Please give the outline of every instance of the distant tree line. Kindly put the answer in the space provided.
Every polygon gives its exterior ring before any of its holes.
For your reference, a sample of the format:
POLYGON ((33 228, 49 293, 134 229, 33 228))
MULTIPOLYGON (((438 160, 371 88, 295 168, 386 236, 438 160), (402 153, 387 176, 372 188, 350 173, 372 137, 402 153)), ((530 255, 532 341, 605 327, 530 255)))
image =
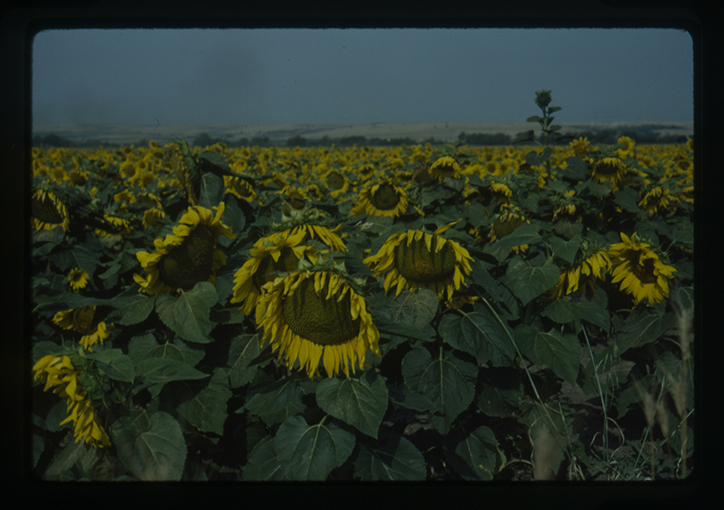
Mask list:
MULTIPOLYGON (((314 139, 296 135, 287 139, 285 143, 271 139, 267 136, 243 137, 236 140, 229 140, 211 136, 207 133, 201 133, 192 140, 191 146, 206 147, 221 143, 231 148, 254 146, 264 147, 285 145, 289 147, 329 147, 333 145, 338 147, 363 146, 392 146, 426 144, 443 144, 449 142, 431 137, 421 142, 408 137, 388 138, 368 137, 356 135, 340 137, 325 136, 314 139)), ((652 130, 663 127, 652 125, 644 125, 631 129, 605 129, 594 131, 580 131, 572 133, 558 144, 568 144, 574 138, 587 138, 590 143, 599 144, 616 144, 619 137, 628 136, 638 144, 676 144, 685 143, 689 137, 682 135, 661 135, 652 130)), ((33 136, 32 146, 86 148, 101 145, 108 148, 119 147, 123 144, 98 140, 73 141, 54 133, 33 136)), ((509 146, 515 138, 503 133, 469 133, 461 132, 456 139, 472 146, 509 146)), ((142 139, 132 145, 139 146, 148 146, 148 140, 142 139)), ((540 143, 544 143, 544 137, 542 132, 537 139, 540 143)))
MULTIPOLYGON (((650 126, 642 126, 643 129, 632 130, 606 129, 595 131, 586 130, 566 134, 569 135, 557 144, 565 145, 574 139, 585 138, 592 144, 616 144, 619 137, 628 136, 638 144, 678 144, 687 142, 687 136, 670 134, 664 135, 651 131, 650 126)), ((469 133, 461 132, 458 136, 458 141, 464 141, 467 145, 478 146, 500 145, 501 146, 510 145, 515 138, 503 133, 488 134, 484 133, 469 133)), ((545 143, 544 134, 540 133, 536 140, 541 143, 545 143)))

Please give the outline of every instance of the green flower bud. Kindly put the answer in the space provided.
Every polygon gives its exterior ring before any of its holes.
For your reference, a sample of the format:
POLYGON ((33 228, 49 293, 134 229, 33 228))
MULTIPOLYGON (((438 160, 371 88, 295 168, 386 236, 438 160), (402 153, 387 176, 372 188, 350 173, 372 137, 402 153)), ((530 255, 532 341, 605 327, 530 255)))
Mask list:
POLYGON ((536 97, 535 101, 536 105, 542 108, 548 106, 552 99, 550 90, 536 91, 536 97))

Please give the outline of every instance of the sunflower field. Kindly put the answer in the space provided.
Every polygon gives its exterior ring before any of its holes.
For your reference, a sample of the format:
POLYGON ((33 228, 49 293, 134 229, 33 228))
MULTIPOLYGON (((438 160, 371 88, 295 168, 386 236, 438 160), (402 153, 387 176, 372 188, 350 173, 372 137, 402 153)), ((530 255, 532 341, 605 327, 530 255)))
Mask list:
POLYGON ((184 141, 114 149, 32 148, 32 232, 32 463, 36 474, 44 480, 632 480, 685 478, 694 466, 693 331, 693 234, 694 184, 692 143, 641 147, 625 136, 609 147, 563 137, 551 117, 550 94, 543 90, 535 97, 542 114, 527 119, 541 124, 547 143, 535 145, 530 131, 505 148, 426 144, 394 147, 190 147, 184 141))

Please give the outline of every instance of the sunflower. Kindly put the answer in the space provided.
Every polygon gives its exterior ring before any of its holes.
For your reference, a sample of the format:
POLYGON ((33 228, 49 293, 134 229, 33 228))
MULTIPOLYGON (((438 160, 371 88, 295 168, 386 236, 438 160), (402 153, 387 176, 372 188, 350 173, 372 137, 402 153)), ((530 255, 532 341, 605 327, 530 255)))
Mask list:
POLYGON ((292 186, 287 186, 280 192, 284 197, 289 204, 293 209, 299 210, 303 209, 305 205, 309 198, 304 190, 300 188, 292 186))
POLYGON ((31 205, 31 220, 35 229, 39 230, 43 229, 47 230, 51 230, 59 226, 67 233, 70 227, 69 215, 66 207, 54 193, 42 189, 38 189, 32 194, 31 205))
POLYGON ((585 255, 579 260, 568 268, 561 271, 561 274, 558 282, 549 292, 550 297, 554 299, 559 299, 563 294, 568 295, 580 289, 585 291, 586 286, 595 292, 594 287, 596 279, 604 279, 611 267, 611 262, 608 252, 602 249, 592 251, 588 256, 585 255))
POLYGON ((306 235, 304 231, 300 231, 292 235, 287 231, 268 236, 257 241, 251 251, 251 258, 235 273, 232 303, 241 303, 240 312, 245 315, 250 315, 254 309, 262 293, 262 288, 265 283, 272 281, 276 278, 278 272, 289 272, 296 269, 300 258, 306 257, 315 262, 317 250, 302 244, 306 235))
POLYGON ((87 181, 88 177, 88 172, 81 171, 76 169, 69 171, 68 176, 73 186, 80 186, 84 185, 87 181))
POLYGON ((105 322, 100 322, 96 327, 95 331, 88 334, 82 336, 79 342, 84 348, 86 350, 92 353, 93 351, 91 346, 98 343, 103 344, 104 340, 108 338, 110 334, 109 329, 105 322))
POLYGON ((493 198, 494 198, 501 204, 509 202, 512 195, 512 191, 507 184, 500 182, 493 182, 490 186, 490 192, 493 198))
MULTIPOLYGON (((121 231, 116 235, 124 236, 130 234, 132 228, 129 221, 125 219, 104 213, 104 217, 105 221, 116 227, 121 227, 121 231)), ((96 234, 100 237, 103 237, 116 234, 116 233, 112 232, 108 232, 104 230, 100 229, 94 229, 96 234)))
POLYGON ((223 177, 225 185, 226 193, 230 193, 238 198, 246 200, 248 202, 252 202, 257 196, 253 187, 247 180, 240 177, 232 176, 225 176, 223 177))
POLYGON ((616 149, 616 153, 623 159, 624 159, 631 154, 635 145, 635 141, 629 137, 624 136, 617 139, 617 144, 622 144, 623 146, 622 148, 616 149))
POLYGON ((225 263, 225 255, 215 247, 221 235, 231 239, 235 237, 230 228, 220 222, 226 205, 222 202, 215 208, 217 212, 215 216, 211 210, 198 206, 190 206, 173 230, 164 240, 157 238, 154 242, 157 252, 151 253, 140 251, 135 255, 148 275, 144 277, 135 273, 134 280, 141 286, 139 290, 149 294, 166 293, 179 288, 185 290, 191 289, 197 282, 206 281, 216 284, 215 271, 225 263))
POLYGON ((361 190, 359 199, 349 212, 352 217, 360 214, 396 217, 405 212, 407 208, 408 202, 406 194, 404 190, 394 185, 392 179, 389 178, 372 186, 367 187, 361 190))
POLYGON ((589 147, 589 141, 585 138, 581 137, 576 140, 571 141, 569 145, 570 148, 573 152, 574 156, 581 158, 585 158, 587 155, 589 147))
POLYGON ((95 305, 88 305, 79 308, 62 311, 57 312, 53 318, 53 322, 60 327, 67 330, 74 330, 86 334, 92 332, 92 322, 95 311, 95 305))
POLYGON ((442 156, 433 162, 428 171, 431 176, 439 181, 443 181, 446 177, 459 178, 462 170, 457 161, 452 156, 442 156))
POLYGON ((691 204, 694 204, 694 186, 687 186, 682 189, 680 193, 681 199, 691 204))
POLYGON ((85 288, 88 282, 89 278, 88 274, 84 269, 76 268, 71 270, 67 278, 70 286, 73 290, 76 290, 85 288))
POLYGON ((455 290, 459 290, 464 283, 464 275, 470 275, 471 271, 470 263, 473 259, 465 248, 453 241, 445 239, 441 234, 457 222, 453 222, 440 227, 431 234, 423 231, 413 230, 397 232, 387 239, 376 255, 365 258, 364 262, 373 272, 375 276, 386 274, 384 283, 385 293, 396 285, 396 297, 405 289, 414 290, 427 287, 435 291, 441 298, 445 289, 449 300, 455 290))
MULTIPOLYGON (((488 237, 491 243, 496 241, 508 235, 524 223, 530 223, 530 221, 524 217, 519 209, 511 204, 502 204, 500 213, 496 215, 496 219, 488 233, 488 237)), ((526 252, 529 246, 525 244, 520 246, 516 246, 510 249, 515 252, 526 252)))
POLYGON ((668 207, 670 202, 674 207, 679 203, 679 199, 669 194, 669 190, 660 186, 656 186, 649 191, 638 204, 638 205, 644 209, 650 214, 655 214, 660 208, 664 209, 668 207))
POLYGON ((333 250, 346 253, 347 249, 342 240, 336 233, 341 226, 341 224, 332 229, 322 225, 311 222, 300 224, 289 228, 283 231, 287 235, 294 235, 300 232, 304 232, 305 236, 302 242, 314 239, 318 237, 321 242, 333 250))
POLYGON ((322 176, 321 180, 324 182, 329 194, 332 198, 336 198, 341 194, 348 192, 351 185, 350 181, 346 176, 337 170, 331 169, 322 176))
POLYGON ((633 296, 634 305, 646 299, 652 304, 664 301, 669 292, 668 279, 672 278, 676 269, 666 264, 655 250, 647 243, 640 241, 635 232, 630 238, 621 232, 622 242, 609 247, 608 254, 613 264, 612 275, 612 283, 621 282, 621 290, 633 296))
POLYGON ((33 367, 35 381, 39 379, 45 384, 44 391, 53 388, 53 393, 66 400, 68 417, 58 424, 63 425, 71 420, 75 422, 74 432, 76 443, 82 439, 91 446, 96 447, 110 446, 110 439, 102 427, 98 422, 93 404, 88 395, 80 383, 81 371, 74 367, 69 357, 64 355, 49 354, 38 360, 33 367))
POLYGON ((149 227, 161 225, 163 220, 166 216, 165 212, 162 210, 156 207, 145 210, 143 215, 142 222, 144 229, 148 229, 149 227))
POLYGON ((367 349, 379 356, 379 333, 366 309, 366 302, 340 274, 326 270, 304 271, 293 272, 266 284, 257 311, 258 327, 264 329, 261 345, 270 343, 273 348, 279 351, 279 360, 284 355, 286 367, 293 369, 297 361, 310 378, 320 375, 320 360, 329 378, 341 372, 348 376, 358 367, 364 369, 367 349))
POLYGON ((601 183, 610 182, 615 186, 624 178, 627 172, 627 168, 624 162, 620 158, 614 157, 605 157, 593 164, 591 173, 593 177, 601 183))

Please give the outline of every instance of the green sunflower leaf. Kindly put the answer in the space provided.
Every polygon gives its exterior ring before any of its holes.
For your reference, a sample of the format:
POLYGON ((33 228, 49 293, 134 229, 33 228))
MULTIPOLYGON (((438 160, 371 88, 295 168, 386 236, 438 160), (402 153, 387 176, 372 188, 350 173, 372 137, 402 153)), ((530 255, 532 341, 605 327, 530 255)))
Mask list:
POLYGON ((617 341, 620 355, 632 348, 637 348, 657 340, 668 329, 675 327, 676 323, 676 317, 670 312, 660 316, 646 311, 640 312, 632 312, 626 320, 623 326, 623 331, 618 334, 617 341))
POLYGON ((316 401, 320 408, 328 414, 356 428, 362 432, 377 439, 379 429, 388 406, 389 397, 387 388, 383 379, 375 372, 366 372, 363 376, 357 379, 353 378, 340 379, 336 378, 328 378, 319 382, 316 389, 316 401))
POLYGON ((582 240, 581 236, 575 235, 568 241, 555 236, 552 237, 548 240, 555 255, 572 264, 575 262, 575 258, 582 240))
POLYGON ((110 431, 111 438, 117 449, 120 460, 135 476, 144 481, 159 481, 164 480, 177 481, 181 479, 187 454, 186 442, 178 422, 170 415, 159 410, 151 416, 147 426, 139 426, 129 417, 121 417, 111 426, 110 431))
POLYGON ((582 350, 581 344, 576 335, 570 334, 564 335, 553 329, 547 333, 538 331, 532 326, 525 324, 520 324, 515 330, 515 335, 521 352, 537 365, 549 367, 554 373, 572 385, 576 384, 582 350))
POLYGON ((513 292, 521 301, 523 305, 525 305, 551 288, 558 282, 560 275, 560 269, 554 264, 545 265, 541 267, 534 267, 529 262, 518 259, 514 259, 510 263, 506 272, 506 282, 513 292))
POLYGON ((153 385, 149 389, 153 395, 157 395, 165 384, 169 382, 179 380, 202 379, 210 375, 199 371, 187 364, 177 360, 165 357, 150 357, 140 361, 136 367, 136 374, 144 379, 144 385, 153 385))
POLYGON ((566 168, 558 169, 557 172, 560 172, 564 176, 574 180, 579 181, 585 179, 587 172, 587 166, 584 160, 575 156, 567 158, 566 162, 567 164, 566 168))
POLYGON ((131 358, 123 353, 122 349, 105 349, 98 352, 85 354, 87 358, 95 360, 98 367, 106 373, 110 378, 121 381, 128 382, 133 382, 135 376, 133 362, 131 358))
POLYGON ((529 244, 527 245, 533 244, 541 240, 541 237, 538 233, 540 226, 533 224, 524 223, 518 227, 511 233, 493 243, 495 245, 499 248, 511 248, 529 244))
POLYGON ((199 197, 199 206, 210 209, 219 205, 223 200, 225 192, 224 182, 222 178, 212 173, 204 173, 201 177, 201 183, 199 197))
POLYGON ((476 308, 475 312, 467 313, 460 311, 461 316, 456 313, 449 313, 442 318, 438 330, 442 339, 454 348, 468 353, 479 359, 488 360, 494 366, 511 366, 515 357, 515 350, 505 330, 495 318, 483 308, 476 308))
POLYGON ((167 326, 185 340, 198 343, 209 343, 213 341, 208 335, 213 327, 209 319, 210 309, 218 301, 218 295, 213 284, 209 282, 198 282, 190 292, 181 291, 177 298, 168 294, 163 294, 157 297, 155 307, 160 318, 167 326))
POLYGON ((223 436, 224 424, 228 415, 227 410, 227 402, 232 395, 228 377, 222 368, 217 367, 207 387, 202 390, 190 400, 181 404, 177 408, 178 412, 188 420, 190 424, 203 432, 212 432, 223 436))
POLYGON ((119 323, 122 325, 133 325, 144 321, 150 314, 154 308, 156 295, 148 296, 141 294, 136 294, 138 295, 116 300, 115 304, 117 308, 109 314, 108 318, 112 320, 116 318, 120 318, 119 323))
POLYGON ((250 365, 250 362, 256 358, 261 352, 258 334, 246 334, 233 339, 231 342, 227 364, 229 368, 228 373, 231 385, 231 388, 238 388, 251 382, 258 369, 258 365, 250 365))
POLYGON ((434 360, 426 347, 417 347, 411 351, 403 358, 402 367, 402 372, 405 383, 409 388, 425 396, 432 401, 440 414, 432 415, 430 419, 432 426, 442 434, 446 434, 456 417, 469 406, 473 399, 475 390, 475 382, 478 372, 478 367, 472 364, 459 359, 450 352, 444 352, 434 360))
POLYGON ((460 475, 467 480, 492 480, 494 475, 499 471, 504 459, 504 455, 500 450, 493 431, 486 426, 482 426, 460 439, 450 436, 445 439, 444 449, 445 457, 460 475))
POLYGON ((610 327, 610 317, 608 311, 582 296, 577 299, 566 296, 549 304, 545 309, 545 314, 554 321, 560 324, 569 323, 576 319, 585 320, 601 328, 607 332, 610 327))
POLYGON ((65 474, 70 472, 73 467, 77 463, 88 464, 86 457, 95 457, 97 453, 95 448, 86 448, 83 440, 77 442, 72 441, 66 446, 62 450, 48 467, 45 473, 45 479, 51 480, 60 479, 65 474))
POLYGON ((278 481, 285 480, 285 472, 277 457, 274 439, 272 436, 266 436, 253 448, 247 464, 242 473, 242 481, 278 481))
POLYGON ((482 387, 475 400, 481 411, 488 416, 505 418, 517 414, 522 399, 524 395, 523 386, 519 376, 511 369, 503 369, 489 368, 483 371, 484 380, 482 387))
POLYGON ((639 213, 643 210, 639 207, 638 203, 641 199, 637 191, 631 187, 624 187, 614 193, 614 202, 624 210, 631 213, 639 213))
POLYGON ((401 388, 392 384, 387 384, 390 400, 393 404, 398 405, 407 409, 423 412, 433 411, 433 412, 437 410, 434 404, 427 397, 407 388, 401 388))
POLYGON ((364 445, 360 446, 358 457, 354 463, 356 475, 360 477, 362 481, 384 481, 401 480, 420 481, 426 479, 426 464, 423 456, 419 451, 410 441, 403 437, 397 436, 389 439, 383 447, 370 448, 364 445))
POLYGON ((302 416, 296 415, 289 418, 281 425, 274 439, 274 444, 278 460, 283 467, 287 479, 296 480, 324 481, 333 469, 342 465, 351 454, 355 444, 355 436, 341 428, 333 422, 329 423, 325 422, 310 426, 302 416))
POLYGON ((390 318, 394 322, 404 326, 415 326, 425 324, 429 324, 436 314, 439 304, 439 299, 437 295, 433 290, 426 288, 422 288, 415 292, 411 291, 403 291, 392 303, 390 313, 390 318))
POLYGON ((297 401, 301 401, 302 389, 299 383, 299 378, 291 376, 265 387, 251 397, 244 405, 245 409, 258 416, 262 416, 278 412, 283 410, 297 401))

